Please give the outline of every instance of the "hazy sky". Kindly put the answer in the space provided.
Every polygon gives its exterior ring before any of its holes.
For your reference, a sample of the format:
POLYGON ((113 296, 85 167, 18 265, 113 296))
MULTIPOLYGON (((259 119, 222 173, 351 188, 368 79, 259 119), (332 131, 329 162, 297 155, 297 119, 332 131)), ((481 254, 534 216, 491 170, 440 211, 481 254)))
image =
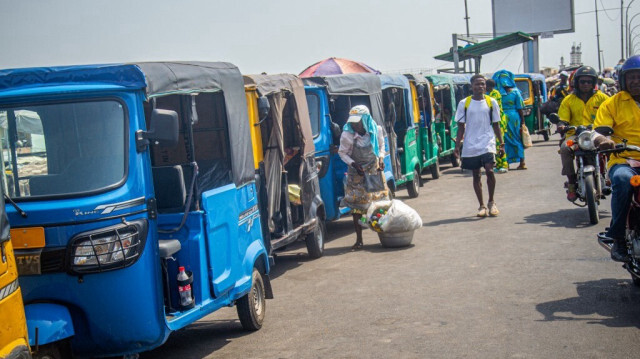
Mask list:
MULTIPOLYGON (((227 61, 236 64, 243 73, 278 72, 298 73, 311 64, 321 59, 333 56, 360 60, 377 69, 390 71, 411 68, 451 67, 450 63, 434 60, 433 56, 447 51, 451 46, 451 33, 465 33, 464 0, 324 0, 320 1, 294 0, 180 0, 0 0, 0 68, 165 60, 227 61)), ((594 0, 574 0, 576 32, 540 40, 540 65, 557 67, 562 55, 568 64, 571 43, 582 43, 583 62, 597 68, 595 16, 594 0)), ((603 66, 614 66, 620 57, 620 0, 596 0, 599 9, 613 9, 599 14, 601 47, 605 61, 603 66)), ((522 45, 484 56, 481 71, 491 72, 504 67, 518 73, 522 70, 522 45)), ((469 0, 470 33, 488 33, 492 31, 491 0, 469 0)), ((629 18, 640 11, 640 1, 632 4, 629 18)), ((640 23, 639 15, 633 20, 632 27, 640 23)), ((635 40, 640 48, 640 36, 635 40)), ((640 35, 640 26, 634 31, 640 35)))

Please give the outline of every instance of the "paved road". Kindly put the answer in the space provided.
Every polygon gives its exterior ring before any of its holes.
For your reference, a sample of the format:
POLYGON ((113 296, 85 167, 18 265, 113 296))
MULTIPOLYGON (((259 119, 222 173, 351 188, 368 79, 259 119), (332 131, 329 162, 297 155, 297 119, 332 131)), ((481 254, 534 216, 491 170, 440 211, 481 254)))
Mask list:
POLYGON ((344 219, 330 225, 325 257, 310 261, 302 245, 278 256, 271 276, 276 299, 268 301, 265 323, 260 331, 253 333, 242 332, 234 308, 226 308, 172 335, 164 346, 141 356, 145 358, 528 358, 574 358, 637 357, 640 350, 640 290, 634 287, 627 273, 596 244, 595 234, 604 229, 610 218, 608 199, 601 206, 601 224, 589 226, 587 210, 573 206, 565 198, 556 143, 553 137, 551 142, 539 142, 526 152, 529 171, 512 171, 498 177, 496 201, 502 213, 498 218, 474 218, 477 207, 469 172, 447 167, 439 180, 428 180, 417 199, 408 199, 404 190, 397 195, 421 213, 425 226, 416 233, 413 247, 397 250, 382 249, 373 231, 365 232, 365 249, 356 253, 348 250, 354 241, 351 220, 344 219))

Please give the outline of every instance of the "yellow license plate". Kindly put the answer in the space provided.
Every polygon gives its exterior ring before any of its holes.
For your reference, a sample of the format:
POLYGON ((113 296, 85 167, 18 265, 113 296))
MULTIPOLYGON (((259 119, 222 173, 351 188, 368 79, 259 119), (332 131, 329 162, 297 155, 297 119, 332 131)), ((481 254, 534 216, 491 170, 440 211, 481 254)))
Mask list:
POLYGON ((10 232, 12 242, 14 250, 25 249, 41 248, 45 247, 45 235, 43 227, 33 227, 31 228, 21 228, 11 229, 10 232))

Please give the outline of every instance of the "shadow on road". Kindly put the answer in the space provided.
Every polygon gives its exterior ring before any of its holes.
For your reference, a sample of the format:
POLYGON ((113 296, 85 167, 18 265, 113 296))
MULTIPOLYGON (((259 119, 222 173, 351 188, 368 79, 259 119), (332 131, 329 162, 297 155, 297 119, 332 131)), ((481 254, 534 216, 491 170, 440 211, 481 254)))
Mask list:
POLYGON ((208 320, 202 319, 192 324, 191 324, 184 330, 173 332, 165 344, 154 350, 140 354, 140 359, 150 359, 159 357, 166 358, 201 359, 211 355, 233 341, 233 339, 245 336, 251 334, 251 332, 245 331, 238 320, 208 320))
POLYGON ((590 324, 598 324, 610 327, 633 327, 640 328, 640 291, 630 280, 610 279, 575 283, 578 295, 576 297, 547 302, 536 305, 536 309, 545 317, 541 321, 584 321, 590 324))
MULTIPOLYGON (((577 228, 583 228, 592 226, 589 222, 588 213, 587 209, 578 207, 570 209, 562 209, 552 212, 534 214, 524 217, 524 222, 518 222, 515 224, 539 224, 548 227, 577 228)), ((606 220, 610 218, 610 214, 601 210, 600 213, 600 221, 606 220)))
POLYGON ((424 223, 423 221, 423 227, 430 227, 448 224, 479 221, 477 220, 482 220, 485 218, 477 217, 472 217, 466 216, 468 217, 452 218, 435 221, 424 223))

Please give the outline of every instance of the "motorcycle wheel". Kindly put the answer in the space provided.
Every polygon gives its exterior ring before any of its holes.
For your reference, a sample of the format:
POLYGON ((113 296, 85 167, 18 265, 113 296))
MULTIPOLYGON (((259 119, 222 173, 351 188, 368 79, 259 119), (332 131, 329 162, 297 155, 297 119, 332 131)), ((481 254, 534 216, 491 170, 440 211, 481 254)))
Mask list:
POLYGON ((590 224, 598 224, 599 220, 598 206, 596 201, 595 194, 594 180, 592 175, 588 175, 584 180, 585 188, 585 195, 589 214, 590 224))

